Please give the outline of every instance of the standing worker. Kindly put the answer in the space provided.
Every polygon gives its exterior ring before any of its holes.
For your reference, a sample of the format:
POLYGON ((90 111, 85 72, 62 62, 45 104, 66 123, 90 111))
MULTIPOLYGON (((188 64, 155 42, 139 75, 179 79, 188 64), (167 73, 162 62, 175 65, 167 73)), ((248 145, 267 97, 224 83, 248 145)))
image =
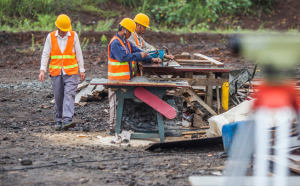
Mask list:
MULTIPOLYGON (((153 58, 143 51, 127 40, 136 29, 136 24, 132 19, 128 18, 124 18, 119 24, 119 28, 117 34, 113 36, 108 46, 108 80, 129 80, 133 78, 135 74, 134 71, 135 61, 155 62, 159 62, 158 63, 162 62, 160 58, 153 58)), ((116 96, 115 91, 109 90, 109 94, 110 118, 109 122, 110 126, 110 133, 114 133, 116 121, 116 96)))
MULTIPOLYGON (((148 52, 156 50, 156 48, 145 41, 142 36, 143 36, 146 31, 147 28, 150 28, 150 21, 149 17, 146 14, 140 13, 135 16, 134 20, 136 24, 136 28, 135 32, 133 32, 129 39, 129 41, 130 41, 136 45, 139 48, 146 52, 148 52)), ((174 59, 174 56, 165 54, 164 57, 168 59, 174 59)))
POLYGON ((46 39, 42 55, 39 79, 43 83, 48 62, 50 57, 49 71, 52 82, 53 91, 55 100, 56 122, 55 130, 64 130, 76 126, 72 121, 74 113, 74 106, 75 96, 77 88, 79 73, 81 81, 85 79, 85 74, 84 63, 81 49, 80 44, 77 33, 74 31, 72 31, 71 22, 70 18, 66 14, 62 14, 57 17, 55 24, 58 30, 49 33, 46 39))

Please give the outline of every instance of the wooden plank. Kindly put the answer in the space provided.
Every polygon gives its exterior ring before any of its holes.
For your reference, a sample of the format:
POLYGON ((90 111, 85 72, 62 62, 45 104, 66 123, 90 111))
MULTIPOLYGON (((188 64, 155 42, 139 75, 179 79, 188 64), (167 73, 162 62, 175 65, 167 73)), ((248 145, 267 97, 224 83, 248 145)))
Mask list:
POLYGON ((77 95, 76 93, 75 99, 75 103, 78 104, 82 99, 86 99, 85 102, 87 99, 87 98, 89 95, 92 96, 92 92, 95 87, 95 85, 89 85, 84 89, 82 89, 77 95))
POLYGON ((208 60, 191 59, 176 59, 176 61, 180 64, 196 64, 201 65, 206 64, 210 64, 212 63, 208 60))
POLYGON ((99 96, 104 90, 104 86, 102 85, 97 85, 96 87, 92 92, 93 95, 95 96, 99 96))
POLYGON ((207 132, 204 130, 198 130, 196 131, 186 131, 182 132, 182 135, 186 135, 197 134, 204 134, 207 132))
POLYGON ((217 95, 217 113, 220 114, 221 110, 220 94, 220 89, 217 85, 216 89, 217 95))
POLYGON ((228 79, 216 79, 200 78, 194 78, 190 84, 192 85, 190 86, 209 86, 207 85, 216 86, 222 86, 223 83, 228 81, 228 79))
POLYGON ((192 90, 191 89, 187 89, 186 92, 187 92, 192 96, 193 96, 196 101, 206 109, 209 113, 213 115, 217 115, 217 113, 208 105, 192 90))
POLYGON ((139 82, 126 80, 122 81, 121 80, 117 81, 116 80, 98 79, 94 78, 90 83, 92 85, 99 85, 116 86, 137 86, 154 87, 189 87, 189 86, 188 82, 184 81, 178 82, 157 82, 150 82, 152 81, 146 82, 139 82))
MULTIPOLYGON (((300 165, 298 164, 296 163, 298 162, 292 161, 289 159, 288 166, 289 169, 293 172, 299 175, 300 175, 300 165)), ((278 162, 275 157, 276 156, 270 156, 269 160, 276 164, 278 164, 278 162)), ((300 181, 299 184, 300 186, 300 181)))
POLYGON ((224 64, 223 63, 212 58, 199 53, 195 53, 192 55, 194 55, 203 59, 209 60, 209 61, 218 66, 224 66, 224 64))
POLYGON ((174 59, 191 59, 191 58, 190 54, 187 54, 185 55, 180 54, 178 55, 173 56, 176 58, 174 59))
POLYGON ((90 84, 85 81, 84 81, 82 82, 79 84, 78 83, 77 90, 78 91, 79 91, 88 86, 90 84))
MULTIPOLYGON (((213 91, 211 83, 210 85, 209 83, 206 87, 206 100, 207 106, 208 104, 211 108, 212 107, 213 97, 213 91)), ((215 79, 215 74, 214 74, 210 72, 208 75, 208 79, 215 79)))

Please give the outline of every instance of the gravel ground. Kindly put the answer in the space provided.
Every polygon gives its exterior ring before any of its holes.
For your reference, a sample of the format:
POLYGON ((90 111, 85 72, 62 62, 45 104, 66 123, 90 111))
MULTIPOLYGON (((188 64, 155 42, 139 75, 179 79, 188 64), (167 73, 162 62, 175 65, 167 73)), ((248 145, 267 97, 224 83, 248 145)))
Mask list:
MULTIPOLYGON (((38 81, 39 66, 41 53, 41 47, 47 34, 43 32, 23 33, 10 34, 3 32, 0 35, 0 46, 0 185, 130 185, 189 185, 187 176, 196 175, 221 175, 225 159, 219 156, 223 150, 221 145, 211 146, 206 148, 159 150, 152 152, 145 151, 144 148, 124 147, 108 147, 97 144, 97 135, 104 135, 108 125, 108 102, 106 98, 98 102, 91 102, 84 107, 76 106, 75 117, 76 127, 70 131, 58 132, 53 129, 54 121, 54 105, 50 103, 53 98, 49 77, 43 84, 38 81), (35 34, 35 50, 30 52, 31 42, 31 34, 35 34), (87 135, 87 139, 78 139, 80 134, 87 135)), ((228 36, 209 34, 190 34, 180 35, 160 33, 150 33, 146 35, 155 45, 160 47, 166 45, 174 55, 183 51, 200 52, 212 56, 218 56, 225 66, 233 69, 245 67, 253 68, 251 63, 246 63, 241 59, 231 55, 226 46, 226 40, 228 36), (180 42, 180 38, 184 39, 185 43, 180 42)), ((113 33, 81 33, 81 41, 85 36, 91 41, 84 50, 84 55, 87 78, 106 77, 106 48, 97 43, 102 34, 106 34, 109 38, 113 33)))

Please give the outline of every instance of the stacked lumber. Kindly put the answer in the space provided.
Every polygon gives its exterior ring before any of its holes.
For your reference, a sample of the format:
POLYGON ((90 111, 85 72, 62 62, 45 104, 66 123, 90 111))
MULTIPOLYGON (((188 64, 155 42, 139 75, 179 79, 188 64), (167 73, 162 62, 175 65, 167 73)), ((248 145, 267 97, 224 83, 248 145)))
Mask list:
POLYGON ((99 101, 104 97, 107 92, 103 85, 91 85, 85 81, 78 85, 77 92, 75 98, 75 104, 78 104, 82 106, 87 105, 85 104, 89 101, 99 101))

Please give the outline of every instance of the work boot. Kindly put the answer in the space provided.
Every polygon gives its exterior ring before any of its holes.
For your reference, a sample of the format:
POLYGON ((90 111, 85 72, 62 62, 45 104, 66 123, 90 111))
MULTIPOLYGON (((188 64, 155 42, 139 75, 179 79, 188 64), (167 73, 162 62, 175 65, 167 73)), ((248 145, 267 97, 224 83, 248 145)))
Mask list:
POLYGON ((74 121, 73 123, 71 119, 70 121, 67 121, 63 122, 62 129, 64 130, 68 130, 70 128, 76 127, 74 126, 76 125, 74 121))
POLYGON ((57 121, 55 125, 55 129, 56 131, 60 131, 62 128, 62 122, 61 121, 57 121))

